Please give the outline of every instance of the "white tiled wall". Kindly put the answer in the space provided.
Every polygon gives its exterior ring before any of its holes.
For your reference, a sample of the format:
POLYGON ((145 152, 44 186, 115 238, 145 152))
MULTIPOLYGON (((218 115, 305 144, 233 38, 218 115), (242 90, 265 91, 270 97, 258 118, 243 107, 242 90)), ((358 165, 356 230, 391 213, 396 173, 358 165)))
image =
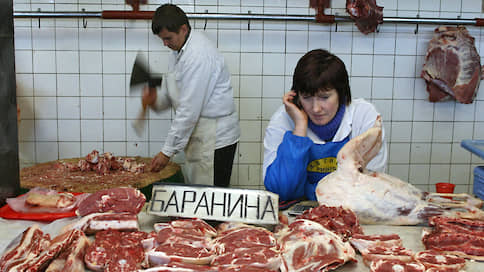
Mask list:
MULTIPOLYGON (((476 165, 484 165, 484 161, 460 147, 461 139, 484 139, 484 90, 480 91, 475 102, 469 105, 447 102, 435 104, 428 102, 423 79, 419 77, 427 45, 436 25, 419 25, 415 35, 416 24, 384 24, 379 27, 379 33, 362 35, 351 22, 334 25, 284 21, 250 21, 234 21, 192 21, 193 27, 206 33, 216 44, 225 57, 231 71, 242 132, 231 184, 238 187, 262 188, 261 173, 264 130, 272 114, 281 103, 281 97, 291 86, 291 75, 296 62, 307 51, 316 48, 328 49, 343 59, 350 74, 353 97, 365 97, 374 103, 383 116, 389 148, 389 173, 412 183, 425 190, 433 190, 434 182, 449 181, 456 183, 458 192, 472 192, 473 170, 476 165)), ((138 50, 148 59, 151 69, 159 73, 166 71, 169 52, 151 32, 149 21, 86 19, 16 19, 15 21, 15 39, 18 98, 22 119, 20 126, 20 158, 23 165, 70 157, 83 156, 95 148, 121 155, 153 156, 160 150, 171 122, 172 112, 166 111, 160 114, 150 113, 144 136, 138 137, 130 124, 140 111, 140 99, 129 94, 130 69, 138 50)), ((180 5, 186 12, 253 13, 314 15, 306 0, 229 0, 184 0, 170 2, 180 5)), ((384 16, 462 18, 482 17, 480 0, 382 0, 377 2, 384 7, 384 16)), ((73 11, 132 10, 121 0, 14 0, 15 11, 73 11)), ((475 37, 478 50, 483 53, 484 41, 479 27, 469 26, 468 30, 475 37)), ((345 0, 332 0, 332 9, 326 12, 344 15, 345 0)), ((154 10, 161 3, 168 2, 161 0, 142 6, 142 10, 154 10)))

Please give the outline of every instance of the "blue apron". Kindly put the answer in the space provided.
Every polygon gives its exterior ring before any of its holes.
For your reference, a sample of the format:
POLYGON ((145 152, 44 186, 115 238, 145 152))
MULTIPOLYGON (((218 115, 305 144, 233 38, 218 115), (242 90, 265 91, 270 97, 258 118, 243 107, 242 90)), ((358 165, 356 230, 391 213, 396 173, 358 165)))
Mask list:
POLYGON ((318 183, 321 179, 330 173, 335 171, 337 167, 337 155, 339 151, 349 140, 349 136, 341 141, 335 142, 328 142, 324 144, 316 144, 312 145, 309 151, 309 163, 306 168, 307 172, 307 182, 305 188, 305 194, 308 198, 312 200, 316 200, 315 190, 318 183))

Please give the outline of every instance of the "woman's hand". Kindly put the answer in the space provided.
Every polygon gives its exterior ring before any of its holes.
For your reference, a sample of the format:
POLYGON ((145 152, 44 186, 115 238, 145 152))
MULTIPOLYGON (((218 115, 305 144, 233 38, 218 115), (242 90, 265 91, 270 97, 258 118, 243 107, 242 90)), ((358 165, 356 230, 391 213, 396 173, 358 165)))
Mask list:
POLYGON ((307 134, 308 116, 303 108, 299 108, 293 101, 296 95, 295 91, 292 90, 284 94, 283 99, 283 103, 285 106, 286 111, 291 118, 295 124, 295 128, 293 132, 294 135, 305 137, 307 134))

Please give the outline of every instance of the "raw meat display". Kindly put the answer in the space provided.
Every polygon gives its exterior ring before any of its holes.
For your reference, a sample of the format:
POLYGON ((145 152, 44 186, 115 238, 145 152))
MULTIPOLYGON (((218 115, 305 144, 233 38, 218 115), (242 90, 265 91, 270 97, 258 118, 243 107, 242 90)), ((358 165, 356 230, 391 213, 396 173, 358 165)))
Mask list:
POLYGON ((372 235, 354 234, 349 240, 352 246, 356 249, 362 254, 368 252, 368 248, 373 247, 402 247, 403 245, 400 236, 396 234, 382 235, 372 235))
POLYGON ((134 188, 124 187, 117 187, 119 188, 106 189, 100 190, 90 195, 79 203, 79 207, 76 213, 81 216, 84 216, 93 213, 97 213, 112 212, 116 213, 123 212, 138 214, 144 206, 146 198, 142 192, 134 188))
POLYGON ((50 263, 45 272, 63 272, 67 271, 72 272, 81 272, 85 271, 84 258, 84 254, 90 243, 88 238, 84 234, 80 233, 76 236, 75 236, 69 246, 63 251, 59 255, 59 256, 50 263))
POLYGON ((135 271, 143 267, 146 268, 148 264, 145 260, 145 256, 141 241, 142 240, 148 238, 148 233, 136 231, 137 232, 122 232, 114 230, 109 230, 96 233, 95 242, 88 247, 84 256, 85 265, 91 270, 96 271, 135 271))
POLYGON ((0 260, 0 271, 4 272, 9 271, 15 266, 25 260, 30 256, 36 256, 49 247, 50 243, 50 237, 48 234, 44 234, 36 224, 24 230, 20 243, 16 246, 6 251, 0 260))
POLYGON ((435 29, 434 36, 429 43, 424 65, 420 76, 425 79, 430 102, 436 102, 441 101, 449 97, 452 97, 461 103, 472 103, 473 100, 477 93, 482 74, 481 70, 480 57, 474 43, 474 38, 470 35, 465 27, 459 27, 443 26, 435 29))
POLYGON ((445 217, 434 217, 429 220, 429 224, 434 227, 432 230, 428 229, 424 229, 422 237, 422 241, 426 249, 452 254, 466 258, 477 260, 484 261, 484 237, 483 233, 484 225, 484 221, 480 220, 472 220, 459 218, 445 217))
POLYGON ((377 28, 378 24, 383 23, 383 7, 377 6, 376 1, 374 0, 346 0, 346 10, 350 15, 350 17, 354 20, 356 25, 360 31, 365 34, 368 34, 375 31, 377 28))
POLYGON ((115 157, 112 153, 108 152, 104 153, 103 155, 99 155, 99 151, 94 150, 83 159, 79 160, 76 164, 65 162, 58 165, 59 168, 63 168, 69 171, 81 171, 85 172, 90 171, 95 171, 98 175, 103 175, 107 174, 112 171, 127 171, 135 173, 143 173, 145 169, 145 163, 137 163, 134 159, 128 158, 115 157))
MULTIPOLYGON (((337 159, 338 166, 337 170, 324 177, 318 184, 316 188, 316 195, 320 205, 339 206, 349 209, 356 213, 360 222, 366 224, 414 225, 426 221, 429 217, 446 213, 453 215, 453 211, 447 212, 441 207, 426 200, 426 194, 411 184, 389 175, 383 173, 371 172, 366 169, 366 165, 378 152, 382 143, 381 117, 378 117, 374 126, 364 133, 352 139, 338 152, 337 159)), ((467 207, 476 216, 482 216, 482 211, 472 207, 467 207)))
POLYGON ((429 250, 427 251, 423 251, 419 252, 414 256, 415 260, 419 262, 425 266, 428 272, 430 272, 429 269, 435 269, 434 271, 452 272, 453 271, 457 272, 463 270, 466 264, 465 259, 454 255, 444 254, 437 251, 429 250))
POLYGON ((348 242, 344 242, 339 236, 325 228, 319 223, 304 219, 299 219, 290 224, 289 226, 281 230, 276 234, 281 250, 282 259, 281 272, 289 271, 293 272, 304 271, 327 271, 338 267, 349 261, 355 261, 356 256, 354 250, 348 242))
POLYGON ((88 234, 92 234, 100 231, 109 229, 123 231, 135 231, 139 230, 139 226, 138 219, 136 214, 128 213, 94 213, 83 217, 78 221, 68 225, 64 227, 63 231, 67 231, 73 229, 77 229, 82 231, 88 234))
POLYGON ((389 259, 383 259, 372 263, 370 269, 371 272, 424 272, 426 271, 425 266, 417 262, 413 261, 408 262, 396 259, 391 260, 389 259))
POLYGON ((347 239, 355 234, 362 234, 363 232, 357 217, 355 213, 348 209, 341 207, 331 207, 324 205, 320 205, 320 206, 307 210, 301 215, 296 217, 296 219, 306 219, 311 220, 317 222, 327 229, 332 231, 339 235, 342 239, 346 241, 347 239))

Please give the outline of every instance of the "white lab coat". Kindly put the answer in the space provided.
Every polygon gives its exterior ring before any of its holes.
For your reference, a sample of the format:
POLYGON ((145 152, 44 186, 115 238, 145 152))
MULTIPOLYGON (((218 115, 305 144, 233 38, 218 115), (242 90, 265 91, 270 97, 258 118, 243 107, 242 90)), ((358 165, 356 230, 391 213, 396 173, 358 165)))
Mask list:
POLYGON ((161 152, 170 157, 184 149, 186 159, 184 173, 189 183, 213 185, 213 154, 214 150, 237 143, 240 136, 240 129, 233 97, 233 92, 230 82, 230 74, 225 64, 223 57, 206 37, 202 34, 192 30, 183 48, 178 52, 174 51, 169 64, 169 72, 165 74, 162 86, 157 90, 158 94, 154 109, 160 111, 172 105, 175 110, 175 116, 161 152))
MULTIPOLYGON (((372 104, 362 99, 354 99, 349 106, 347 106, 340 126, 334 136, 333 141, 341 141, 349 135, 351 139, 363 133, 374 125, 377 116, 380 115, 372 104)), ((267 167, 272 164, 277 155, 277 149, 282 141, 285 132, 294 130, 294 123, 285 110, 284 104, 273 114, 266 130, 264 140, 263 180, 264 180, 267 167)), ((384 130, 382 127, 382 147, 377 155, 368 163, 367 168, 373 171, 384 172, 386 167, 387 157, 387 150, 384 130)), ((325 142, 318 137, 313 131, 308 128, 307 135, 315 144, 324 144, 325 142)))

